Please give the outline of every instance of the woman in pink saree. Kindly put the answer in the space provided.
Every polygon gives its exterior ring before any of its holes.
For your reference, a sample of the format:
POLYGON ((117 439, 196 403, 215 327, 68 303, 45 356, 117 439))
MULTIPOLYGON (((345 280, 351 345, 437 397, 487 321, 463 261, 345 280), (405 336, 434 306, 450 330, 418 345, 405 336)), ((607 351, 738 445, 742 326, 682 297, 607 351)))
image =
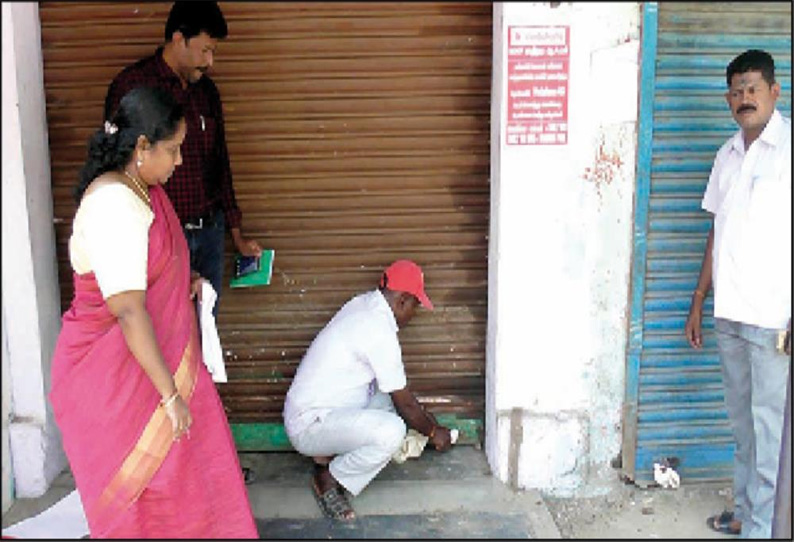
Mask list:
POLYGON ((188 250, 179 221, 162 186, 181 162, 180 147, 186 128, 181 109, 168 95, 154 89, 138 88, 125 95, 114 118, 92 137, 77 192, 79 204, 70 241, 70 258, 74 271, 75 294, 70 308, 65 314, 53 361, 50 399, 93 538, 258 538, 228 421, 214 385, 202 361, 192 292, 200 288, 200 280, 191 283, 188 250))

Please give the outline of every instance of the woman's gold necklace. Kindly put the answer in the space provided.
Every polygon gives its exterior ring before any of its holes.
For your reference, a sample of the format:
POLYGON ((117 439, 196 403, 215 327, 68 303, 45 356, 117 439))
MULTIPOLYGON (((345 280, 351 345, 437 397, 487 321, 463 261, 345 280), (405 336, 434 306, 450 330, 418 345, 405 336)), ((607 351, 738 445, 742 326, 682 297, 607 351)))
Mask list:
POLYGON ((133 184, 140 194, 145 200, 149 206, 151 206, 151 202, 149 194, 147 190, 141 186, 141 182, 137 178, 133 176, 125 169, 124 173, 133 183, 133 184))

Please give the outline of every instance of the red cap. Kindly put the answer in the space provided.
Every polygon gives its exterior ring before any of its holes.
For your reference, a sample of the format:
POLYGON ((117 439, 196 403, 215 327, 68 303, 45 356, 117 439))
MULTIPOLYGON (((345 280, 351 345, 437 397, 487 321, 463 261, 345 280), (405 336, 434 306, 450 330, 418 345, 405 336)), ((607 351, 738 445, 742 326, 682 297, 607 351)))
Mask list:
POLYGON ((433 305, 424 290, 424 279, 422 270, 417 264, 409 260, 398 260, 385 269, 380 285, 394 291, 406 292, 415 295, 422 305, 429 310, 433 310, 433 305))

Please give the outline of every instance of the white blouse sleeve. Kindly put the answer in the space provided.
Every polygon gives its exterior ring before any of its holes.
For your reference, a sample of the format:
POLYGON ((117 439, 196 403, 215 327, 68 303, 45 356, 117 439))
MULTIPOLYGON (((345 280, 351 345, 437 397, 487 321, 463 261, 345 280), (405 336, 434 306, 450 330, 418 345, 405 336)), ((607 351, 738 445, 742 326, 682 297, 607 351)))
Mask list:
POLYGON ((85 196, 75 219, 74 238, 70 249, 74 252, 72 259, 84 262, 87 267, 82 272, 93 271, 104 299, 120 292, 134 290, 146 290, 149 228, 154 218, 152 211, 126 186, 114 183, 98 187, 91 193, 85 196))

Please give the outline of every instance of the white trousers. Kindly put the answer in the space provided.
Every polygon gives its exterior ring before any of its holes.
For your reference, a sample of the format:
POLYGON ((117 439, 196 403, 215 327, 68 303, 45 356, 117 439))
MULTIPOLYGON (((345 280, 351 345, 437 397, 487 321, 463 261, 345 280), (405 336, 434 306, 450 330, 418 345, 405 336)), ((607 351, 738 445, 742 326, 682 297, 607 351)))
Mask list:
POLYGON ((401 446, 406 435, 406 424, 395 410, 389 395, 377 392, 366 407, 361 409, 340 409, 331 411, 321 419, 316 420, 299 434, 290 437, 291 444, 302 455, 313 457, 324 456, 335 456, 329 466, 332 476, 354 496, 359 494, 390 460, 394 454, 401 446))

